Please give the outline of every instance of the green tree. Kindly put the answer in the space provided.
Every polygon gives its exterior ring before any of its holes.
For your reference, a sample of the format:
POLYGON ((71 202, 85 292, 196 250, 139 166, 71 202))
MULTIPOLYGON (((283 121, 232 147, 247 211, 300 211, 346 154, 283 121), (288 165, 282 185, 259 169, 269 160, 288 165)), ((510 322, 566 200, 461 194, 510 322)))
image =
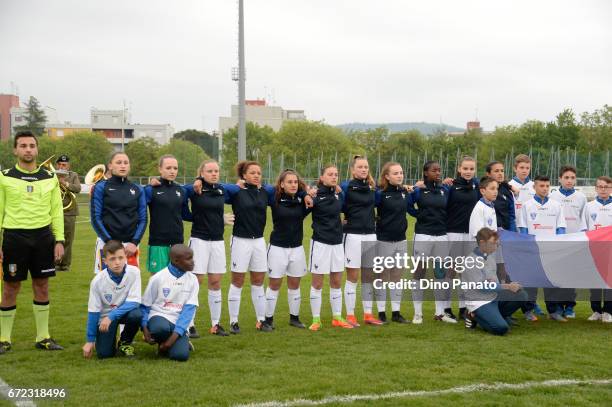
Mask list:
POLYGON ((163 146, 159 149, 159 155, 170 154, 176 157, 179 165, 179 177, 186 177, 188 180, 194 178, 197 174, 197 170, 201 162, 209 158, 209 157, 200 146, 199 146, 187 141, 176 139, 172 139, 169 143, 163 146))
POLYGON ((218 137, 211 135, 206 132, 198 130, 192 129, 188 129, 174 134, 172 138, 188 141, 193 143, 201 147, 205 152, 209 156, 218 159, 219 152, 218 137))
POLYGON ((33 132, 36 136, 42 137, 46 123, 46 116, 44 112, 41 108, 39 101, 33 96, 31 96, 26 104, 27 113, 26 111, 26 124, 21 126, 16 126, 14 130, 29 130, 33 132))
POLYGON ((143 137, 130 142, 125 146, 125 152, 130 158, 131 175, 136 176, 150 176, 158 173, 158 159, 161 154, 160 151, 160 145, 153 138, 147 137, 143 137))
MULTIPOLYGON (((38 153, 37 162, 40 163, 48 158, 57 154, 58 140, 47 137, 39 137, 38 140, 38 153)), ((51 164, 55 165, 55 161, 56 157, 54 157, 51 164)))
MULTIPOLYGON (((274 134, 274 130, 268 126, 261 126, 252 122, 247 122, 246 130, 247 130, 246 138, 247 150, 246 155, 248 160, 261 160, 267 152, 274 134)), ((223 149, 222 153, 224 170, 226 170, 237 162, 237 128, 234 127, 223 134, 223 149)))
MULTIPOLYGON (((89 169, 98 164, 103 164, 107 162, 113 150, 113 146, 102 133, 87 131, 78 131, 52 141, 56 144, 54 154, 65 154, 69 156, 72 170, 76 172, 83 177, 89 169)), ((43 137, 40 141, 47 139, 43 137)))

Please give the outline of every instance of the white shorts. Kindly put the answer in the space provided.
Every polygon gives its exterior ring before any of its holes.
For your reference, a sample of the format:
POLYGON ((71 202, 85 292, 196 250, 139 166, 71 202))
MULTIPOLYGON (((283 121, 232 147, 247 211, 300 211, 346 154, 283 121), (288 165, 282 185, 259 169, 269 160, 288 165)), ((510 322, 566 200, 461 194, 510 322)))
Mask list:
POLYGON ((381 241, 377 241, 377 256, 390 257, 394 257, 398 254, 403 257, 407 252, 407 240, 395 242, 381 241))
POLYGON ((309 265, 311 274, 328 274, 331 272, 344 272, 344 253, 343 244, 331 245, 311 240, 310 245, 310 263, 309 265))
MULTIPOLYGON (((407 240, 395 242, 383 241, 377 241, 376 248, 376 256, 382 258, 393 257, 395 258, 398 254, 402 259, 407 253, 407 240)), ((396 268, 394 267, 390 268, 385 268, 385 270, 391 270, 396 268)), ((381 265, 384 264, 384 259, 382 263, 377 263, 381 265)))
POLYGON ((470 255, 477 246, 476 239, 468 233, 459 233, 449 232, 447 234, 449 245, 449 255, 452 257, 464 257, 470 255))
POLYGON ((254 239, 248 238, 243 238, 232 236, 231 241, 231 272, 246 273, 247 271, 258 272, 268 272, 266 243, 263 237, 254 239))
POLYGON ((224 241, 210 241, 197 238, 191 237, 189 241, 189 247, 194 251, 194 274, 224 274, 226 271, 226 258, 224 241))
MULTIPOLYGON (((106 268, 106 264, 103 261, 103 248, 105 244, 103 240, 98 237, 96 240, 95 248, 94 263, 94 274, 99 272, 106 268)), ((140 268, 139 261, 139 250, 138 247, 136 253, 133 257, 128 257, 128 264, 135 266, 140 268)), ((128 244, 123 242, 124 247, 128 244)))
POLYGON ((448 256, 449 252, 448 241, 448 235, 435 236, 420 234, 415 234, 414 239, 414 256, 438 256, 443 257, 448 256))
MULTIPOLYGON (((364 264, 364 267, 372 268, 371 259, 373 256, 363 252, 362 249, 362 242, 376 242, 376 234, 352 234, 348 233, 344 234, 344 238, 343 242, 345 258, 345 267, 350 268, 361 268, 362 258, 367 259, 368 264, 364 264)), ((367 249, 374 248, 374 244, 370 244, 367 249)))
POLYGON ((295 248, 286 248, 270 245, 268 249, 267 257, 268 265, 269 278, 281 278, 286 275, 290 277, 303 277, 306 273, 306 260, 303 245, 295 248))

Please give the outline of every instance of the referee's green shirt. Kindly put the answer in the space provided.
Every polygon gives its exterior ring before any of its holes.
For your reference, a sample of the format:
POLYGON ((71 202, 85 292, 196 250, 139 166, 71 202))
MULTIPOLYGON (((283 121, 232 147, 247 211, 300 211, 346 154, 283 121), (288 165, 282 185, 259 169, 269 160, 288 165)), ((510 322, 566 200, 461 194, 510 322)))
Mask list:
POLYGON ((43 168, 39 168, 32 172, 27 171, 16 165, 0 172, 0 226, 5 229, 36 229, 51 225, 56 241, 64 241, 63 208, 58 180, 54 173, 43 168))

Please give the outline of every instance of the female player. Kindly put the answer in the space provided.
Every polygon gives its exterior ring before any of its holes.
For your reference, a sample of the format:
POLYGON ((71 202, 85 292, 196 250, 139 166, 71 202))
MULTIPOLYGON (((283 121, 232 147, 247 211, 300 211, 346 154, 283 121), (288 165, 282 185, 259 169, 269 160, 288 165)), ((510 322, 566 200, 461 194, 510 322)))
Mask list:
MULTIPOLYGON (((498 161, 494 161, 487 164, 485 168, 485 174, 497 181, 499 185, 497 197, 494 204, 496 215, 497 226, 510 231, 518 232, 516 224, 516 207, 514 189, 505 178, 505 173, 504 164, 498 161)), ((506 274, 501 248, 500 246, 496 251, 497 270, 497 274, 499 282, 510 282, 512 277, 506 274)), ((534 307, 532 302, 527 301, 523 304, 521 309, 524 314, 526 319, 533 322, 539 320, 533 311, 534 307)), ((525 289, 528 293, 530 289, 525 289)))
MULTIPOLYGON (((408 212, 416 218, 414 242, 414 256, 424 261, 429 257, 442 258, 448 255, 447 218, 447 205, 448 191, 447 187, 441 184, 441 169, 439 163, 435 161, 427 161, 423 166, 424 187, 416 187, 410 195, 408 206, 408 212)), ((450 323, 457 323, 453 315, 444 312, 446 303, 436 289, 435 312, 434 319, 450 323)), ((413 324, 423 324, 422 313, 423 290, 417 288, 412 291, 415 313, 413 320, 413 324)), ((434 275, 437 283, 445 279, 445 271, 439 261, 434 261, 434 275)), ((425 278, 426 268, 420 263, 414 274, 414 279, 419 280, 425 278)))
POLYGON ((148 272, 155 273, 166 267, 170 262, 169 254, 171 245, 183 243, 184 235, 183 220, 191 221, 192 217, 190 212, 185 188, 175 182, 178 172, 178 161, 173 155, 163 155, 159 161, 160 179, 154 184, 147 185, 144 189, 146 200, 149 207, 150 220, 149 225, 148 272))
POLYGON ((274 328, 273 320, 279 291, 283 277, 287 275, 287 284, 288 302, 290 314, 289 325, 299 328, 305 328, 299 318, 301 298, 300 291, 300 280, 306 273, 306 262, 304 250, 302 245, 303 235, 303 221, 310 211, 305 204, 305 197, 306 185, 295 171, 286 168, 278 177, 273 193, 269 197, 269 203, 272 209, 273 227, 270 237, 270 243, 267 254, 269 283, 266 293, 266 323, 274 328))
MULTIPOLYGON (((408 224, 407 219, 407 210, 408 194, 403 184, 404 174, 401 165, 395 162, 388 162, 383 166, 379 183, 379 189, 376 193, 376 203, 377 215, 376 220, 377 256, 387 257, 402 256, 407 252, 406 232, 408 224)), ((400 307, 403 292, 401 288, 390 290, 392 311, 392 322, 408 323, 400 313, 400 307)), ((387 321, 385 309, 386 303, 386 289, 375 289, 378 312, 378 319, 384 323, 387 321)), ((380 278, 384 281, 400 282, 403 269, 396 268, 384 269, 380 278)))
MULTIPOLYGON (((356 291, 359 275, 361 268, 362 292, 362 299, 364 311, 364 323, 372 325, 382 325, 381 321, 372 315, 373 286, 372 264, 361 264, 362 260, 362 242, 372 242, 376 242, 375 225, 375 182, 370 174, 368 160, 362 156, 354 156, 350 165, 352 179, 341 184, 344 195, 344 203, 343 208, 345 224, 343 228, 344 234, 343 242, 345 255, 345 264, 347 275, 345 286, 344 296, 347 314, 347 322, 356 327, 360 326, 355 316, 356 291)), ((365 251, 367 246, 374 247, 374 243, 363 245, 365 251)), ((364 255, 363 259, 367 261, 368 256, 364 255)))
POLYGON ((332 326, 350 329, 354 327, 342 318, 342 293, 341 286, 344 263, 344 252, 342 242, 342 222, 341 217, 343 194, 336 191, 338 176, 338 169, 332 165, 327 165, 322 169, 312 211, 312 223, 313 233, 310 245, 310 271, 312 275, 312 284, 310 292, 310 298, 313 321, 309 329, 313 331, 319 331, 322 326, 320 318, 322 285, 326 274, 330 275, 330 299, 333 317, 332 326))
MULTIPOLYGON (((220 167, 216 160, 207 160, 202 162, 198 170, 198 193, 194 193, 194 188, 190 185, 186 186, 188 197, 191 203, 191 210, 193 214, 193 224, 189 242, 189 246, 194 252, 194 272, 200 285, 207 275, 208 302, 211 318, 211 327, 209 331, 212 335, 225 336, 229 335, 220 324, 222 303, 221 280, 226 271, 226 262, 224 236, 224 223, 233 223, 233 216, 224 216, 224 205, 230 202, 227 189, 232 189, 235 194, 239 189, 234 185, 219 184, 220 167)), ((190 330, 190 337, 197 336, 194 325, 190 330)))
POLYGON ((125 252, 128 258, 128 264, 139 267, 139 251, 138 246, 146 228, 147 222, 147 205, 144 190, 140 186, 131 182, 127 179, 130 169, 129 157, 124 152, 116 152, 111 155, 108 166, 112 176, 97 183, 91 198, 90 208, 92 225, 98 237, 96 244, 94 273, 99 272, 105 268, 102 259, 102 251, 104 244, 110 240, 119 240, 125 245, 125 252))
MULTIPOLYGON (((457 170, 457 177, 452 180, 449 190, 447 209, 447 234, 449 242, 449 253, 452 258, 463 257, 471 253, 475 246, 474 237, 469 235, 469 228, 470 216, 476 204, 480 198, 479 187, 477 179, 475 179, 476 163, 472 157, 464 156, 459 163, 457 170)), ((443 291, 445 304, 444 309, 444 313, 454 317, 451 306, 450 295, 451 289, 443 291)), ((466 310, 460 291, 459 296, 459 315, 463 320, 466 310)), ((447 269, 447 281, 452 277, 453 271, 447 269)))
POLYGON ((268 194, 261 184, 261 165, 254 161, 242 161, 236 164, 236 172, 239 179, 244 181, 243 187, 226 185, 235 218, 231 240, 231 269, 232 275, 228 298, 228 304, 230 316, 230 332, 237 335, 240 331, 238 320, 242 287, 244 283, 246 273, 250 270, 251 288, 251 294, 257 320, 256 325, 257 330, 269 333, 273 329, 265 320, 266 299, 263 284, 265 275, 268 270, 266 246, 263 234, 266 223, 268 200, 268 194))

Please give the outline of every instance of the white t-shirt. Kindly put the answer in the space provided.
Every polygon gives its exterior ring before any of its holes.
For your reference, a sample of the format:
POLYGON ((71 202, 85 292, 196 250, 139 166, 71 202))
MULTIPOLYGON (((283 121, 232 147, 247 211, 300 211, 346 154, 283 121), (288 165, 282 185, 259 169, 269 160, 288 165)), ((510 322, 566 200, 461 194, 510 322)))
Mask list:
POLYGON ((587 203, 583 212, 583 220, 587 230, 594 230, 608 226, 612 226, 612 202, 608 202, 605 206, 597 199, 592 201, 587 203))
POLYGON ((469 228, 469 235, 475 237, 482 228, 486 227, 492 230, 497 230, 497 226, 496 213, 494 207, 489 205, 484 202, 484 198, 481 198, 476 204, 473 209, 470 217, 469 228))
POLYGON ((515 187, 519 189, 519 193, 517 197, 515 194, 515 209, 517 214, 521 210, 522 204, 528 201, 535 196, 534 183, 533 181, 529 180, 529 178, 525 179, 528 181, 523 184, 519 181, 517 177, 513 177, 508 183, 510 185, 515 187))
POLYGON ((189 304, 199 306, 198 300, 199 286, 197 278, 193 273, 189 272, 184 273, 180 278, 175 277, 166 267, 151 277, 145 290, 143 297, 142 304, 150 308, 149 319, 154 316, 162 316, 175 325, 184 305, 189 304))
POLYGON ((565 218, 563 214, 563 209, 560 203, 554 200, 546 198, 544 204, 541 204, 534 198, 522 204, 520 214, 517 218, 517 227, 528 228, 528 234, 542 236, 556 235, 557 228, 566 227, 565 218))
POLYGON ((562 206, 566 223, 567 233, 577 233, 587 228, 582 222, 584 208, 587 202, 586 196, 580 191, 575 191, 571 194, 566 196, 558 190, 556 188, 550 193, 549 198, 559 202, 562 206))
POLYGON ((125 302, 132 302, 141 303, 141 280, 140 271, 137 267, 130 265, 126 265, 125 274, 118 285, 110 277, 107 268, 101 272, 96 274, 90 285, 90 292, 88 304, 88 312, 100 312, 100 318, 106 317, 114 309, 120 306, 125 302))
MULTIPOLYGON (((484 267, 479 267, 476 261, 476 257, 483 257, 471 252, 466 258, 473 258, 474 260, 466 262, 465 270, 461 274, 461 280, 464 282, 483 282, 486 280, 498 282, 496 274, 497 265, 496 264, 496 255, 493 253, 484 258, 484 267), (473 265, 473 267, 468 267, 468 265, 473 265)), ((465 300, 465 304, 468 311, 472 312, 484 305, 489 303, 497 298, 497 293, 494 291, 486 291, 469 289, 462 292, 465 300)))

